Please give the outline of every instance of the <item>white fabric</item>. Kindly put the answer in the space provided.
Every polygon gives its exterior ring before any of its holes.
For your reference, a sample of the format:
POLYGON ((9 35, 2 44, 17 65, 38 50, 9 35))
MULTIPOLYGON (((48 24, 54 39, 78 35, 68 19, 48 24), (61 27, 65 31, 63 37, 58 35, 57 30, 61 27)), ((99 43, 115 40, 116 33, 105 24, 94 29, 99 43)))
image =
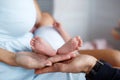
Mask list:
POLYGON ((16 37, 14 38, 19 37, 23 35, 27 32, 31 30, 35 22, 36 18, 36 14, 34 2, 33 1, 35 0, 0 0, 0 38, 9 39, 7 38, 16 37))
POLYGON ((50 26, 46 27, 48 26, 44 26, 40 28, 36 30, 36 31, 34 35, 37 36, 41 37, 43 39, 47 42, 56 50, 59 48, 65 43, 63 39, 60 35, 53 27, 50 26))
MULTIPOLYGON (((0 41, 0 47, 4 49, 6 49, 13 52, 26 51, 33 51, 31 49, 30 42, 33 37, 33 34, 29 32, 30 33, 26 33, 24 36, 14 39, 10 40, 12 39, 9 40, 8 38, 6 41, 0 41)), ((40 28, 35 31, 34 36, 38 36, 43 39, 47 42, 49 43, 47 44, 49 44, 56 50, 59 48, 65 43, 63 39, 60 35, 53 27, 49 26, 47 27, 48 26, 44 26, 40 28)))
POLYGON ((27 33, 23 36, 18 38, 3 40, 4 41, 0 41, 0 47, 7 50, 14 52, 27 51, 32 51, 30 45, 30 41, 33 37, 33 34, 29 32, 30 33, 27 33))
MULTIPOLYGON (((34 70, 28 70, 23 68, 10 66, 3 63, 0 63, 0 80, 85 80, 85 74, 80 73, 80 74, 64 73, 48 73, 40 75, 36 75, 34 74, 34 70), (5 77, 6 76, 8 77, 5 77)), ((64 44, 64 42, 60 35, 58 35, 60 34, 56 32, 56 30, 51 27, 45 27, 38 29, 35 34, 35 35, 39 36, 45 40, 49 43, 53 45, 51 46, 55 48, 53 49, 57 49, 64 44), (56 41, 57 40, 59 41, 56 41)), ((28 50, 30 49, 30 46, 25 46, 28 48, 23 47, 23 43, 21 46, 21 43, 17 42, 19 43, 16 44, 16 40, 15 43, 14 41, 10 43, 9 41, 9 45, 7 45, 6 49, 9 49, 10 51, 14 50, 14 52, 19 51, 18 49, 22 50, 22 49, 26 48, 24 49, 28 50), (19 48, 16 47, 17 44, 18 46, 19 44, 19 48), (15 44, 12 44, 14 42, 15 44)), ((29 45, 29 42, 33 36, 33 34, 32 36, 29 32, 29 34, 25 34, 27 35, 23 37, 20 41, 25 43, 25 45, 29 45), (26 41, 27 43, 24 42, 26 41), (30 39, 27 39, 28 38, 30 39)))
MULTIPOLYGON (((31 50, 30 43, 29 43, 33 35, 30 33, 29 32, 33 26, 35 22, 36 18, 36 13, 33 1, 35 0, 0 0, 0 48, 3 48, 13 52, 23 51, 27 51, 31 50)), ((78 73, 77 75, 79 76, 76 76, 70 73, 52 73, 48 74, 36 75, 34 74, 34 70, 30 70, 19 67, 16 67, 10 66, 1 62, 0 63, 0 80, 85 80, 84 74, 83 76, 81 73, 81 77, 78 73)), ((56 41, 50 41, 50 44, 54 44, 51 46, 60 47, 62 45, 63 45, 62 39, 59 40, 62 40, 57 43, 54 42, 56 41), (59 45, 56 45, 57 44, 59 45)), ((49 37, 52 35, 54 35, 57 33, 53 34, 54 32, 51 34, 48 33, 49 37)), ((50 40, 51 38, 50 39, 46 38, 48 36, 45 36, 45 40, 46 39, 50 40)), ((45 30, 43 30, 43 33, 45 33, 45 30)), ((41 33, 40 35, 45 35, 41 33)), ((43 36, 40 37, 44 38, 43 36)), ((59 36, 58 38, 60 38, 59 36)))

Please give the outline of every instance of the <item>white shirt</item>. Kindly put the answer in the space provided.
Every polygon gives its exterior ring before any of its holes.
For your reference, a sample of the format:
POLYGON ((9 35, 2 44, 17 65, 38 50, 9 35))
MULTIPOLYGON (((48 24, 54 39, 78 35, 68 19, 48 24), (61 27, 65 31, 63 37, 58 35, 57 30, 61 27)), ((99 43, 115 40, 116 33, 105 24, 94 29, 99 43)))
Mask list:
POLYGON ((36 18, 36 14, 34 2, 33 0, 0 0, 0 39, 4 39, 13 38, 19 37, 30 31, 33 26, 35 23, 36 18))

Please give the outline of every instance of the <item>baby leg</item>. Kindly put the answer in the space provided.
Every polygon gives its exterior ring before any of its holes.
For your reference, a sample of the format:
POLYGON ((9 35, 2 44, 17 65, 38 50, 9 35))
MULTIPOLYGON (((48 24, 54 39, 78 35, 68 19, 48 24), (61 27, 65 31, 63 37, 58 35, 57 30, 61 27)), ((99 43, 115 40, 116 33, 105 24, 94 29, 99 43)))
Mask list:
POLYGON ((32 39, 30 43, 31 43, 31 46, 34 52, 35 51, 37 53, 43 54, 48 56, 52 56, 56 55, 56 51, 46 42, 42 39, 38 37, 36 37, 32 39))
POLYGON ((40 22, 40 26, 37 27, 40 27, 49 26, 53 26, 54 20, 50 14, 48 13, 42 13, 42 17, 40 22))

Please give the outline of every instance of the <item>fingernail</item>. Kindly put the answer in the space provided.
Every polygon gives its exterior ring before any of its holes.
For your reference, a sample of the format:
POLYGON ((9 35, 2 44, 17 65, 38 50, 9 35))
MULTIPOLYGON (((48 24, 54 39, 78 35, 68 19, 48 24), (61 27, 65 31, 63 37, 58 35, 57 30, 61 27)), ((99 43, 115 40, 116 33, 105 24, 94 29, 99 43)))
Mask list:
POLYGON ((72 58, 71 57, 71 55, 67 55, 68 59, 72 58))
POLYGON ((76 57, 76 54, 74 52, 73 57, 76 57))
POLYGON ((76 57, 76 55, 74 52, 72 55, 71 53, 71 57, 74 57, 72 58, 76 57))
POLYGON ((44 65, 49 66, 53 65, 52 64, 51 62, 48 62, 44 65))

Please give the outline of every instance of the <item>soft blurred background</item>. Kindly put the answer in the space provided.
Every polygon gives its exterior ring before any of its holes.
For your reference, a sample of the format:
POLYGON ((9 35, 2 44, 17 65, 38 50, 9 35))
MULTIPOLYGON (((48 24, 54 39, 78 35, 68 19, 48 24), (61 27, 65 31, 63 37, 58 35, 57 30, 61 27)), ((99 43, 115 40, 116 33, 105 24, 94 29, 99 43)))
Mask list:
POLYGON ((62 23, 63 26, 67 32, 73 36, 80 35, 82 39, 86 42, 87 41, 91 41, 95 39, 104 39, 108 41, 108 44, 112 45, 114 48, 119 49, 120 49, 120 41, 114 39, 112 35, 111 36, 111 31, 114 27, 118 25, 118 21, 120 18, 120 0, 38 0, 39 3, 42 10, 43 11, 49 12, 51 14, 55 17, 55 19, 62 23))

